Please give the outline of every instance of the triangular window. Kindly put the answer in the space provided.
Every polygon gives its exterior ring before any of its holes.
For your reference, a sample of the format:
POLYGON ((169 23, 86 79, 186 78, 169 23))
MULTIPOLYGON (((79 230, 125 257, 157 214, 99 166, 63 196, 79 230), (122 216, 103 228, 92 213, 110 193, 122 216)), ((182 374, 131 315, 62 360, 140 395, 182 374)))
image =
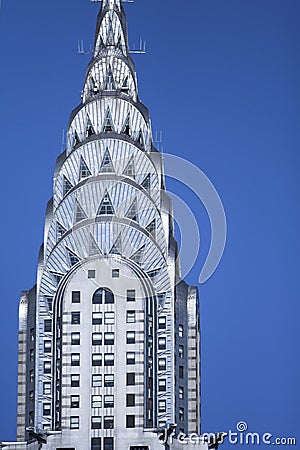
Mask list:
POLYGON ((77 132, 75 129, 73 137, 73 145, 72 145, 74 149, 80 142, 80 140, 77 132))
POLYGON ((90 119, 88 115, 87 117, 86 130, 86 137, 87 137, 91 136, 95 134, 95 131, 90 119))
POLYGON ((108 193, 106 192, 101 202, 97 212, 97 216, 102 215, 113 215, 114 213, 114 208, 112 204, 111 200, 108 193))
POLYGON ((107 77, 104 89, 107 91, 111 91, 116 89, 114 79, 112 70, 110 66, 109 65, 107 73, 107 77))
POLYGON ((123 92, 128 93, 129 89, 128 76, 124 79, 122 86, 122 88, 121 88, 123 92))
POLYGON ((107 108, 107 109, 103 126, 103 131, 105 132, 109 132, 114 131, 114 127, 112 118, 111 113, 109 108, 107 108))
POLYGON ((126 217, 132 220, 137 221, 138 221, 138 214, 137 201, 138 200, 134 199, 125 216, 126 217))
POLYGON ((129 130, 131 130, 130 121, 130 114, 129 112, 122 128, 122 131, 121 132, 129 136, 131 135, 131 131, 129 130))
POLYGON ((122 254, 122 243, 121 234, 119 234, 109 253, 112 254, 122 254))
POLYGON ((70 265, 73 266, 79 262, 79 257, 72 251, 66 247, 66 248, 69 258, 70 265))
POLYGON ((161 269, 159 268, 160 269, 155 269, 148 272, 147 272, 149 277, 152 279, 154 279, 159 273, 161 269))
POLYGON ((109 173, 114 172, 114 168, 110 154, 108 149, 106 149, 101 165, 100 169, 100 173, 109 173))
POLYGON ((150 191, 151 183, 150 174, 148 174, 142 182, 141 185, 143 188, 149 191, 150 191))
POLYGON ((89 169, 82 156, 81 155, 80 164, 80 168, 79 179, 85 178, 91 176, 91 173, 89 169))
POLYGON ((156 219, 155 219, 146 227, 146 231, 155 238, 156 224, 156 219))
POLYGON ((140 264, 144 253, 145 245, 144 245, 131 256, 130 259, 138 264, 140 264))
POLYGON ((126 166, 123 172, 123 175, 134 178, 135 176, 135 167, 134 160, 133 156, 132 156, 126 166))
POLYGON ((108 29, 107 34, 107 38, 106 45, 109 46, 113 46, 115 45, 114 34, 112 20, 113 19, 109 18, 108 29))
POLYGON ((56 227, 56 240, 59 241, 66 232, 67 231, 66 228, 62 226, 59 222, 57 222, 56 227))
POLYGON ((90 90, 91 94, 97 94, 99 91, 98 85, 96 83, 93 77, 91 77, 90 82, 90 90))
POLYGON ((144 140, 142 130, 140 130, 138 137, 137 142, 144 147, 144 140))
POLYGON ((83 209, 79 203, 80 202, 76 201, 75 210, 74 218, 74 222, 75 224, 81 221, 82 220, 86 219, 87 217, 83 209))
POLYGON ((63 276, 63 274, 51 271, 50 272, 51 274, 57 285, 58 283, 59 285, 59 283, 63 276))
POLYGON ((89 247, 89 256, 93 256, 98 254, 101 253, 101 252, 97 244, 95 239, 92 234, 90 234, 89 247))
POLYGON ((123 48, 121 34, 118 39, 117 45, 117 49, 118 47, 122 52, 123 50, 123 48))
POLYGON ((63 196, 65 196, 73 187, 73 186, 69 180, 64 176, 63 177, 63 196))

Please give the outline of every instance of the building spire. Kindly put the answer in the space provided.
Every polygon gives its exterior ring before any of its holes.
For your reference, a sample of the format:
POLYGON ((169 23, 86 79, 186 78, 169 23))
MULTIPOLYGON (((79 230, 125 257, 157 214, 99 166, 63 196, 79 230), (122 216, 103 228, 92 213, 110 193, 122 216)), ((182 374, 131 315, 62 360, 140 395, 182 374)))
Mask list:
POLYGON ((119 11, 121 8, 121 0, 103 0, 103 4, 102 6, 103 8, 107 8, 111 10, 115 9, 115 6, 119 11))

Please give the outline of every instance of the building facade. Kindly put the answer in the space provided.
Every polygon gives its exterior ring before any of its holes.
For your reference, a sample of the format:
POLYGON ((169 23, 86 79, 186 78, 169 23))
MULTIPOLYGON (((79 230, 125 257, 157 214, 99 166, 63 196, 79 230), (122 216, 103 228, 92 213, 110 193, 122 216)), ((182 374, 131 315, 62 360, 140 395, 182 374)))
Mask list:
POLYGON ((88 66, 82 94, 82 102, 71 114, 68 129, 66 150, 58 158, 54 175, 53 196, 47 206, 44 241, 40 251, 36 287, 21 294, 19 315, 18 410, 17 443, 2 444, 3 448, 61 450, 148 450, 168 448, 190 448, 186 445, 159 443, 158 434, 161 430, 200 434, 200 338, 197 288, 189 286, 181 279, 177 248, 174 234, 171 202, 165 191, 162 155, 154 147, 148 110, 139 100, 135 68, 129 53, 126 18, 121 0, 104 0, 97 21, 93 58, 88 66))

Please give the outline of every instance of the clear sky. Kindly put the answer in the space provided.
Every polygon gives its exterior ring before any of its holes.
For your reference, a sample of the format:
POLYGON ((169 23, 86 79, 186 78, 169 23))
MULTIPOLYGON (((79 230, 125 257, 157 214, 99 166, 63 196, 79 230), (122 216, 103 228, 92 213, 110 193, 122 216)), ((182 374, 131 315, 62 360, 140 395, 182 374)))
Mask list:
MULTIPOLYGON (((299 327, 300 317, 299 294, 299 212, 300 26, 300 0, 138 0, 126 6, 131 44, 138 43, 140 36, 147 40, 147 55, 135 57, 141 99, 150 109, 154 132, 163 129, 164 151, 182 156, 200 167, 213 182, 223 201, 228 223, 228 239, 224 256, 214 276, 200 288, 202 335, 202 432, 235 430, 237 421, 247 421, 250 431, 300 439, 299 327)), ((66 128, 70 112, 80 101, 80 93, 89 56, 77 56, 77 40, 92 42, 99 4, 83 0, 22 1, 2 0, 0 12, 1 89, 0 104, 1 150, 1 245, 0 386, 0 440, 14 439, 16 419, 17 351, 17 321, 19 293, 35 284, 38 251, 43 238, 43 222, 47 200, 52 196, 52 178, 56 158, 61 151, 62 130, 66 128)), ((209 222, 205 211, 186 187, 177 186, 173 187, 195 211, 202 237, 202 246, 197 263, 188 277, 188 283, 195 284, 210 243, 209 222)), ((222 448, 229 449, 233 446, 226 442, 222 448)))

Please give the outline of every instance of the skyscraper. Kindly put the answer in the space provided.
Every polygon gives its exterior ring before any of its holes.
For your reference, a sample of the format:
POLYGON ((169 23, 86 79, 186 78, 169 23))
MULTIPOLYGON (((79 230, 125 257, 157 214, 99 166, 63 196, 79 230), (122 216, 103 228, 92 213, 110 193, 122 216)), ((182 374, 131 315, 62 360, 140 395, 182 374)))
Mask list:
MULTIPOLYGON (((54 193, 47 206, 44 239, 40 252, 36 285, 29 291, 22 292, 19 313, 18 425, 16 446, 8 444, 8 448, 62 450, 144 450, 166 448, 158 439, 159 430, 176 428, 176 432, 200 434, 200 338, 197 288, 188 286, 180 277, 177 245, 174 237, 172 205, 165 191, 162 155, 154 148, 148 109, 139 100, 134 64, 129 53, 126 18, 121 0, 103 0, 97 23, 93 57, 88 66, 82 93, 82 103, 72 111, 68 128, 66 150, 58 158, 54 175, 54 193)), ((184 448, 175 443, 171 448, 184 448)))

